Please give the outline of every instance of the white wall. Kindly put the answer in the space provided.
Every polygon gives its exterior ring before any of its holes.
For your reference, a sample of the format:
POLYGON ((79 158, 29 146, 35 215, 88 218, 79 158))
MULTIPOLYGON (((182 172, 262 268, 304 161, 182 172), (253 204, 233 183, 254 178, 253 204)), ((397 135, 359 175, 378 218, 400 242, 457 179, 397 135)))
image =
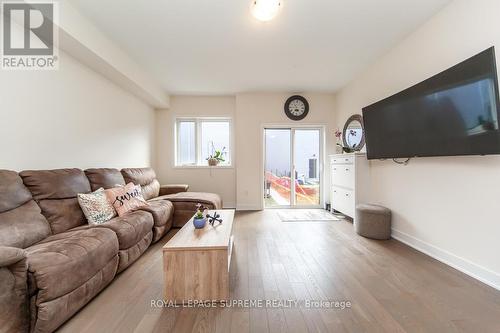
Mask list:
MULTIPOLYGON (((500 261, 497 256, 500 251, 500 220, 497 207, 500 199, 500 156, 472 157, 414 158, 406 168, 391 162, 371 161, 371 172, 374 190, 373 200, 393 209, 394 236, 500 289, 500 261)), ((425 24, 338 93, 337 98, 338 121, 342 123, 351 114, 360 113, 363 107, 417 83, 491 46, 496 46, 497 56, 500 52, 500 0, 456 0, 425 24)))
POLYGON ((136 167, 150 165, 153 146, 154 111, 142 101, 121 89, 97 73, 89 69, 62 51, 58 71, 0 71, 0 168, 17 170, 74 167, 84 168, 93 167, 136 167))
POLYGON ((157 155, 155 164, 157 173, 160 181, 163 184, 185 183, 190 185, 190 191, 201 191, 217 193, 222 196, 224 207, 228 208, 236 206, 236 172, 234 165, 230 168, 207 168, 189 168, 175 167, 174 144, 175 121, 176 117, 228 117, 234 119, 235 113, 235 96, 171 96, 170 102, 171 108, 168 110, 156 110, 157 155))
MULTIPOLYGON (((333 94, 309 93, 301 94, 308 100, 310 107, 309 115, 303 120, 298 122, 289 120, 284 113, 283 107, 286 100, 293 93, 248 93, 236 95, 236 160, 237 208, 244 210, 262 209, 262 191, 263 181, 262 176, 263 154, 263 141, 262 126, 266 124, 287 124, 291 126, 295 125, 310 124, 325 126, 326 144, 326 154, 335 153, 334 139, 335 121, 333 115, 335 106, 333 94)), ((328 199, 329 178, 327 171, 324 188, 325 198, 328 199)))
MULTIPOLYGON (((243 210, 255 210, 262 209, 262 198, 261 194, 263 153, 262 124, 283 124, 294 125, 307 124, 324 125, 326 130, 327 153, 333 153, 335 149, 333 143, 334 120, 332 114, 334 110, 334 98, 332 94, 304 94, 310 105, 310 112, 305 120, 298 122, 290 121, 284 114, 283 107, 286 100, 293 93, 249 93, 232 96, 171 96, 171 110, 157 111, 156 117, 157 149, 156 169, 161 183, 185 183, 190 185, 190 190, 197 191, 210 191, 220 194, 223 199, 225 207, 236 207, 243 210), (236 168, 175 168, 174 163, 174 135, 175 117, 218 117, 229 117, 233 119, 234 132, 233 145, 233 163, 236 168)), ((328 187, 329 179, 325 181, 325 195, 328 187)))
POLYGON ((89 20, 85 17, 76 9, 72 5, 69 1, 59 1, 59 18, 58 22, 59 44, 59 48, 69 54, 88 67, 93 69, 116 84, 155 108, 168 108, 169 104, 169 97, 159 83, 149 75, 132 59, 124 52, 89 20))

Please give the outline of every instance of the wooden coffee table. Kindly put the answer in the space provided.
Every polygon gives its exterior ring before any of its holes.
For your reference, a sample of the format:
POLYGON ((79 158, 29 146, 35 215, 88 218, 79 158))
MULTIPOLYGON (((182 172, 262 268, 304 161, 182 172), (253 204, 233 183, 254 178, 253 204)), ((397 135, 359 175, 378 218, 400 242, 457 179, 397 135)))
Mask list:
MULTIPOLYGON (((229 270, 233 241, 232 230, 234 215, 234 210, 217 210, 223 220, 222 224, 215 222, 214 226, 208 224, 202 229, 195 229, 192 217, 163 248, 164 282, 164 300, 179 303, 190 301, 220 301, 229 299, 229 270)), ((210 214, 216 212, 211 209, 210 214)))

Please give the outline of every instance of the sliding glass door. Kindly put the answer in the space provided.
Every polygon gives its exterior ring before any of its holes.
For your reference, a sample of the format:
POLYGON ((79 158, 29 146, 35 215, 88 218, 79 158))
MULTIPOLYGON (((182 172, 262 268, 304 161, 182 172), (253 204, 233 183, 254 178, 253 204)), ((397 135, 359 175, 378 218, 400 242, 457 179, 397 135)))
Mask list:
POLYGON ((264 128, 265 157, 264 176, 264 202, 266 208, 291 207, 321 207, 321 150, 322 130, 318 128, 264 128))
POLYGON ((270 207, 291 206, 291 175, 292 171, 291 158, 291 143, 292 141, 290 129, 265 129, 265 168, 264 197, 265 207, 270 207))
POLYGON ((294 204, 297 206, 320 206, 320 129, 293 129, 294 137, 293 154, 295 174, 295 195, 294 204))

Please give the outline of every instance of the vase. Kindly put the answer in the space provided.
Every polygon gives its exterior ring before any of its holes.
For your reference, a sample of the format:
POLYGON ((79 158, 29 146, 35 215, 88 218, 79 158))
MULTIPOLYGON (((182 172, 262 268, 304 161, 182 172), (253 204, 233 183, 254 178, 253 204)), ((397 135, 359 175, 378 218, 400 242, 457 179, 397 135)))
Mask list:
POLYGON ((201 229, 205 227, 207 219, 205 218, 207 217, 199 218, 195 217, 193 220, 193 222, 195 229, 201 229))

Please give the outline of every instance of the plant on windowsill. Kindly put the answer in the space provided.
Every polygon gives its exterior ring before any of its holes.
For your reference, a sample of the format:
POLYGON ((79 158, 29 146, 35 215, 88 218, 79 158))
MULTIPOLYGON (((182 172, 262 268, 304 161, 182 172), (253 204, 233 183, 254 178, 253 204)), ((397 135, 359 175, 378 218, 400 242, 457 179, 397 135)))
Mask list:
POLYGON ((207 157, 208 165, 211 166, 216 166, 221 162, 225 162, 224 156, 225 150, 227 148, 223 147, 222 150, 216 150, 212 142, 212 154, 207 157))

